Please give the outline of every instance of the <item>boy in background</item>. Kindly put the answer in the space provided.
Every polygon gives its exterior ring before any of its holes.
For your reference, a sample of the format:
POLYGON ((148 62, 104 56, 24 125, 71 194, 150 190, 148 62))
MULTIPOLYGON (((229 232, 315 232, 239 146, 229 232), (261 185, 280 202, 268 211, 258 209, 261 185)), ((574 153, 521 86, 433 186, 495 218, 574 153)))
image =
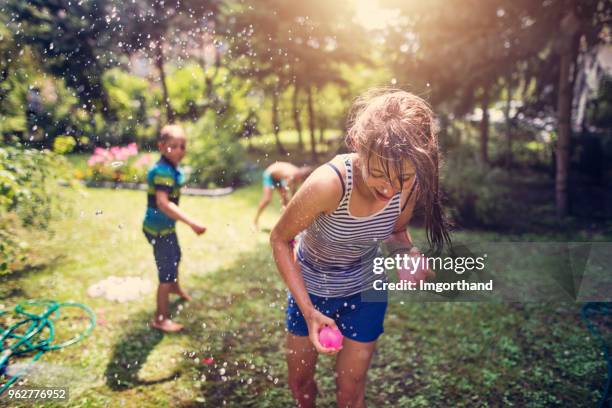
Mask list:
POLYGON ((263 193, 262 198, 258 206, 257 212, 253 223, 256 230, 259 230, 259 219, 262 213, 271 201, 273 190, 277 191, 281 198, 283 209, 288 203, 291 195, 295 194, 299 185, 312 173, 313 168, 309 166, 298 167, 288 162, 277 161, 266 168, 262 175, 263 193))
POLYGON ((143 224, 143 231, 148 241, 152 245, 160 282, 157 293, 157 307, 154 319, 149 323, 152 327, 165 332, 178 332, 184 327, 169 318, 169 293, 177 294, 183 299, 188 301, 192 298, 183 291, 178 282, 178 268, 181 258, 181 253, 175 229, 176 220, 181 221, 188 225, 199 236, 207 230, 204 226, 178 208, 180 189, 185 183, 185 178, 179 164, 186 154, 186 134, 180 125, 167 125, 162 128, 158 140, 158 147, 162 157, 149 170, 147 176, 148 189, 147 194, 147 208, 143 224))

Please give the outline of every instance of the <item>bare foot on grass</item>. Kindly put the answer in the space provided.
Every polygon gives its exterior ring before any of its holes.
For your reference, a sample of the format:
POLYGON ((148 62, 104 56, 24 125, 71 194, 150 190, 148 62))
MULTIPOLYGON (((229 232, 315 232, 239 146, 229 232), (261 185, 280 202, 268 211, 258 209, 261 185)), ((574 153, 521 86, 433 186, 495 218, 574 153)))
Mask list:
POLYGON ((166 319, 161 321, 153 320, 150 322, 150 326, 158 330, 168 333, 173 333, 181 331, 183 329, 183 325, 176 323, 169 319, 166 319))

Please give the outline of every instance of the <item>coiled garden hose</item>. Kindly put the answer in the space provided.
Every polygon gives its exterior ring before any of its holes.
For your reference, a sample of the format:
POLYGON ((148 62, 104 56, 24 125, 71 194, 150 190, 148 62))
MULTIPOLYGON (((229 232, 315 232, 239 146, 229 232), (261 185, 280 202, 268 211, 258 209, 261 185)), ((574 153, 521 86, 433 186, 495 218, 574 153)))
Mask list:
MULTIPOLYGON (((2 331, 0 338, 0 377, 4 375, 10 359, 30 353, 35 353, 31 361, 35 362, 47 351, 55 350, 70 346, 81 341, 91 333, 96 324, 95 312, 86 305, 75 302, 65 302, 61 303, 53 300, 28 300, 15 306, 13 313, 23 318, 2 331), (86 329, 74 337, 54 345, 56 334, 54 323, 60 318, 60 312, 61 308, 75 308, 82 309, 86 314, 90 322, 86 329), (43 312, 37 314, 27 311, 26 308, 41 307, 45 308, 43 312)), ((14 383, 20 378, 24 371, 21 371, 11 377, 0 388, 0 396, 14 383)), ((0 311, 0 316, 9 312, 7 311, 0 311)))

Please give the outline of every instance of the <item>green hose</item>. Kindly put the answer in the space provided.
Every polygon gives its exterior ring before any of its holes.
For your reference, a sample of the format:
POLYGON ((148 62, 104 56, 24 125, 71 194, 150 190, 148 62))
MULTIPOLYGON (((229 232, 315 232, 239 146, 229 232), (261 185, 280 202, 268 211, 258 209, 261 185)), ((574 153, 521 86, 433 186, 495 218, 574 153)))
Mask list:
MULTIPOLYGON (((45 352, 62 348, 78 343, 91 333, 96 324, 95 313, 86 305, 75 302, 66 302, 62 303, 51 300, 29 300, 15 306, 14 313, 25 317, 1 332, 0 340, 0 376, 4 373, 10 358, 17 357, 29 353, 36 353, 32 358, 32 362, 37 361, 45 352), (60 318, 60 308, 78 308, 84 310, 89 317, 90 323, 85 330, 74 337, 58 344, 53 344, 55 333, 54 322, 60 318), (24 310, 28 307, 37 307, 44 306, 45 310, 39 314, 30 313, 24 310), (24 333, 17 333, 18 328, 27 327, 24 333), (43 332, 46 328, 48 333, 47 338, 43 337, 43 332)), ((23 372, 19 372, 11 377, 5 384, 0 387, 1 396, 11 385, 19 379, 23 372)), ((1 316, 7 311, 0 311, 1 316)))

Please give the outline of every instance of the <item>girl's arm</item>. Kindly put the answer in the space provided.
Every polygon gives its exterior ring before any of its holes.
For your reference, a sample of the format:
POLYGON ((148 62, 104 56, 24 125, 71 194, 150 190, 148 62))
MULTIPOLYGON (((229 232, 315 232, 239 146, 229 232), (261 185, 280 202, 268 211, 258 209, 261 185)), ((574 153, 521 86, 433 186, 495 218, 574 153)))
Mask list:
POLYGON ((325 348, 321 345, 318 339, 318 333, 324 324, 337 329, 335 322, 315 309, 310 299, 298 264, 294 260, 290 243, 296 235, 305 229, 322 213, 331 213, 336 209, 342 195, 342 188, 335 172, 328 166, 320 166, 303 185, 289 203, 271 233, 270 238, 274 258, 279 272, 297 303, 308 325, 309 337, 318 352, 329 354, 335 354, 337 350, 325 348))
MULTIPOLYGON (((414 246, 411 236, 407 229, 407 226, 412 216, 418 195, 418 185, 397 221, 392 234, 385 242, 387 246, 393 255, 400 254, 400 255, 407 254, 414 257, 420 257, 422 254, 420 250, 414 246)), ((401 269, 397 271, 401 278, 406 277, 409 273, 412 279, 422 280, 421 279, 435 278, 435 272, 427 268, 425 263, 425 268, 421 268, 421 263, 416 271, 405 271, 401 269)))
MULTIPOLYGON (((401 214, 396 222, 393 232, 389 238, 384 241, 390 247, 398 248, 399 247, 405 247, 407 251, 413 246, 412 238, 407 230, 407 226, 412 216, 417 199, 418 193, 418 186, 417 186, 401 214)), ((408 195, 408 191, 405 189, 405 195, 408 195)), ((403 196, 401 202, 407 198, 403 196)))

